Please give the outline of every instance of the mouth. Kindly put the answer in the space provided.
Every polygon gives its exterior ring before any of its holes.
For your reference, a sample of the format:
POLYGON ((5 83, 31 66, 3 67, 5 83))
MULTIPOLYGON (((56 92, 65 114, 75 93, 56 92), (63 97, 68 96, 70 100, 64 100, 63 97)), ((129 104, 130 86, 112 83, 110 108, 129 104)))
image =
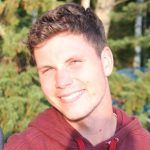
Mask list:
POLYGON ((59 96, 60 101, 63 103, 71 103, 77 100, 81 97, 84 92, 84 90, 79 90, 81 91, 77 91, 67 94, 66 94, 59 96))

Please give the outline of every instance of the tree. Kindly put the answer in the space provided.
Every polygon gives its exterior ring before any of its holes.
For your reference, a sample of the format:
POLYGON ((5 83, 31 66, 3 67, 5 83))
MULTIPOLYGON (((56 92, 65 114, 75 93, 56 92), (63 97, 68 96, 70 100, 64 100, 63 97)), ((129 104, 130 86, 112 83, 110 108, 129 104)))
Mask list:
POLYGON ((63 1, 59 2, 55 0, 40 0, 42 1, 37 0, 33 1, 29 0, 6 0, 4 1, 0 1, 0 65, 0 121, 0 125, 3 129, 5 137, 6 138, 13 133, 23 130, 27 125, 32 118, 36 116, 38 112, 42 111, 49 106, 42 93, 40 89, 37 73, 30 55, 24 43, 26 39, 28 33, 34 16, 36 20, 36 15, 40 15, 40 14, 57 5, 64 3, 63 1), (34 9, 38 12, 35 16, 33 15, 34 9))
POLYGON ((107 36, 108 34, 109 29, 111 18, 111 16, 110 15, 115 5, 115 0, 106 0, 108 1, 104 0, 97 0, 95 8, 95 11, 96 13, 102 21, 103 22, 106 34, 107 36))
POLYGON ((81 5, 85 7, 83 8, 89 8, 90 6, 90 0, 81 0, 81 5))
POLYGON ((131 79, 125 75, 118 74, 117 72, 113 72, 113 74, 111 75, 109 80, 111 92, 114 100, 117 102, 117 106, 124 110, 130 115, 134 115, 138 116, 142 123, 145 128, 150 129, 150 123, 148 118, 150 117, 150 110, 144 110, 144 109, 146 105, 149 109, 150 107, 150 86, 149 88, 150 80, 150 72, 148 72, 144 73, 137 70, 134 72, 137 77, 136 81, 131 79))
POLYGON ((110 17, 111 11, 112 11, 115 4, 115 0, 107 0, 109 1, 101 0, 97 0, 93 1, 87 0, 81 0, 81 5, 82 5, 86 8, 91 7, 91 3, 93 3, 94 10, 95 12, 102 21, 104 25, 106 35, 108 35, 108 32, 110 24, 111 16, 110 17))
MULTIPOLYGON (((134 26, 135 32, 135 37, 139 37, 142 36, 142 32, 143 20, 142 11, 140 7, 138 10, 138 13, 135 20, 135 28, 134 26)), ((141 67, 141 50, 142 48, 140 44, 137 44, 134 49, 135 49, 135 54, 133 62, 133 67, 138 68, 136 67, 141 67)), ((145 1, 143 0, 136 0, 137 4, 139 3, 143 3, 145 1)))
POLYGON ((131 1, 127 1, 118 5, 116 5, 112 14, 112 17, 111 24, 108 36, 109 41, 109 45, 110 45, 113 51, 115 60, 115 66, 119 68, 128 67, 133 67, 134 61, 135 51, 135 47, 140 46, 141 46, 142 51, 141 52, 141 66, 145 66, 147 61, 150 56, 150 52, 149 49, 150 45, 148 41, 150 29, 149 26, 150 26, 150 22, 148 21, 150 16, 149 15, 150 10, 149 9, 149 3, 150 1, 146 1, 142 3, 137 3, 133 0, 131 1), (142 32, 141 36, 135 36, 135 29, 134 31, 136 17, 139 15, 139 9, 142 13, 141 14, 143 19, 142 24, 143 24, 142 28, 142 32))

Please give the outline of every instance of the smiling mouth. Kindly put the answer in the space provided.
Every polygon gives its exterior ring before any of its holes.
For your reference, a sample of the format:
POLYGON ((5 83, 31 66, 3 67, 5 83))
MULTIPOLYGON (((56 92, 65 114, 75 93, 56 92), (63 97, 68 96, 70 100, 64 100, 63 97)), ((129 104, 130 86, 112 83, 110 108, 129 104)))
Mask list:
POLYGON ((85 90, 79 90, 81 91, 77 91, 70 94, 66 94, 59 97, 61 102, 64 103, 71 103, 79 99, 82 95, 84 91, 85 90))

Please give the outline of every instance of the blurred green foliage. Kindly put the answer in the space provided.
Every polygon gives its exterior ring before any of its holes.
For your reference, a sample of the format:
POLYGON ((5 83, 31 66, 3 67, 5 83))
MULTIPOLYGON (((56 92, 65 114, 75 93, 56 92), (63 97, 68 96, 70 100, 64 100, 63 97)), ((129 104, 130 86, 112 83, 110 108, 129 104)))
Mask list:
POLYGON ((134 115, 138 116, 142 123, 144 127, 150 130, 150 110, 145 111, 144 108, 145 106, 149 106, 150 109, 150 68, 148 68, 147 72, 143 72, 138 70, 135 70, 134 73, 136 75, 137 79, 134 80, 130 78, 126 75, 124 74, 120 74, 115 71, 113 73, 110 77, 109 82, 111 91, 113 98, 117 103, 117 106, 121 108, 130 115, 134 115))
POLYGON ((37 74, 35 68, 30 68, 29 66, 26 71, 19 74, 16 71, 16 67, 13 65, 4 65, 0 67, 0 124, 3 129, 4 132, 6 137, 13 133, 14 132, 18 132, 27 126, 28 122, 39 112, 43 110, 47 107, 48 107, 45 103, 44 105, 44 100, 43 96, 39 87, 39 83, 37 78, 37 74))
POLYGON ((39 1, 39 0, 34 1, 28 0, 4 0, 0 2, 0 127, 2 127, 5 137, 6 138, 13 133, 18 132, 24 129, 27 125, 37 114, 37 113, 42 111, 49 106, 48 102, 45 99, 40 89, 40 85, 38 79, 38 75, 30 54, 25 45, 27 34, 31 25, 35 20, 37 16, 46 11, 60 4, 64 3, 63 1, 49 0, 43 0, 39 1))
MULTIPOLYGON (((40 89, 40 86, 36 69, 33 62, 30 54, 25 45, 26 38, 29 28, 36 18, 38 16, 49 9, 66 2, 65 0, 33 0, 35 1, 27 0, 0 0, 0 125, 3 129, 5 137, 6 138, 13 133, 22 131, 27 125, 38 113, 42 111, 49 106, 42 93, 40 89)), ((146 129, 150 129, 150 125, 147 121, 147 117, 150 113, 150 112, 143 112, 143 105, 150 105, 150 74, 148 71, 147 73, 137 72, 138 77, 137 81, 132 80, 127 77, 123 75, 119 75, 114 71, 113 75, 110 77, 110 81, 111 91, 113 96, 118 102, 119 106, 130 114, 138 115, 146 129)), ((126 60, 129 56, 133 56, 134 54, 132 50, 134 46, 133 45, 138 42, 133 38, 133 28, 129 25, 133 25, 134 13, 132 15, 124 14, 133 9, 128 9, 131 7, 136 8, 133 3, 128 3, 117 6, 114 12, 114 16, 119 15, 121 16, 113 17, 116 19, 112 19, 112 24, 110 29, 109 38, 109 42, 114 52, 116 65, 117 67, 121 67, 128 66, 131 62, 130 59, 126 60), (122 14, 131 18, 125 17, 122 17, 127 19, 121 19, 122 14), (125 58, 120 56, 127 56, 125 58), (120 58, 122 58, 122 64, 120 58), (124 51, 124 54, 121 52, 124 51), (127 63, 128 65, 124 65, 127 63)), ((150 55, 148 50, 150 47, 149 41, 150 35, 150 30, 147 28, 143 36, 138 39, 142 44, 144 48, 143 52, 147 54, 144 58, 148 59, 150 55)), ((145 4, 141 6, 145 11, 145 4)), ((94 0, 93 6, 96 4, 96 0, 94 0)), ((150 68, 150 63, 146 65, 150 68)), ((81 2, 78 0, 74 1, 77 2, 81 2)))
MULTIPOLYGON (((123 3, 119 3, 114 9, 111 16, 111 24, 110 26, 108 38, 109 38, 108 42, 111 47, 114 54, 115 62, 115 66, 118 68, 128 67, 132 67, 133 65, 134 57, 135 53, 134 49, 136 45, 140 45, 142 49, 141 57, 142 59, 141 66, 145 66, 147 62, 150 57, 150 50, 149 52, 150 44, 149 40, 150 38, 150 6, 150 0, 146 0, 142 3, 137 3, 136 0, 128 0, 123 3), (140 10, 142 18, 142 35, 137 37, 135 35, 135 19, 138 14, 139 14, 139 10, 140 10)), ((116 0, 117 3, 118 0, 116 0)))

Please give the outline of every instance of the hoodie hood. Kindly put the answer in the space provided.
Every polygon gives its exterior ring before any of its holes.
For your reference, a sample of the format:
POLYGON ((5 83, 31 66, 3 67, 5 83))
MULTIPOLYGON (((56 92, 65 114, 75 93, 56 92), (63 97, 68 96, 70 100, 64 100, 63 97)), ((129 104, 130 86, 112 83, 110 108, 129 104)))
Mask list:
POLYGON ((70 145, 70 141, 73 141, 72 134, 74 134, 74 129, 70 127, 68 123, 65 120, 61 114, 56 109, 52 107, 41 113, 40 113, 38 117, 29 124, 29 128, 35 128, 47 136, 51 139, 58 141, 63 145, 70 145))
POLYGON ((143 130, 136 117, 129 117, 122 111, 116 108, 113 108, 114 113, 117 115, 117 127, 115 135, 109 139, 105 141, 94 146, 77 131, 69 125, 60 113, 54 108, 51 108, 46 110, 46 111, 42 113, 34 120, 29 124, 29 128, 34 128, 38 130, 44 134, 51 139, 52 139, 59 142, 59 143, 65 147, 65 145, 68 149, 77 149, 77 146, 79 150, 84 150, 92 148, 98 149, 109 150, 116 150, 121 148, 119 148, 128 138, 129 137, 130 139, 130 135, 138 134, 139 133, 145 135, 146 131, 143 130))

